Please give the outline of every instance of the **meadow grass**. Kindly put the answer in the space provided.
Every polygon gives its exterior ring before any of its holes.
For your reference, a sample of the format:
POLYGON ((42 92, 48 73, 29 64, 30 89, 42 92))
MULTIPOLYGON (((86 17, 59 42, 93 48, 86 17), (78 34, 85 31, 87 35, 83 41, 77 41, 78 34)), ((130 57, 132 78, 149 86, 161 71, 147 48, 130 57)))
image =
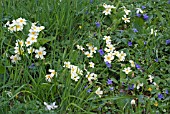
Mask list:
POLYGON ((37 113, 66 114, 79 113, 89 114, 102 113, 110 114, 114 113, 122 114, 161 113, 169 113, 169 101, 170 67, 169 47, 170 19, 170 5, 167 0, 142 1, 130 0, 125 1, 121 0, 63 0, 2 0, 0 10, 1 14, 0 41, 0 114, 32 114, 37 113), (14 51, 15 44, 17 39, 25 41, 33 22, 38 22, 36 26, 43 26, 46 28, 40 32, 36 43, 32 45, 37 49, 41 46, 46 48, 46 52, 45 59, 38 59, 32 54, 25 53, 21 56, 21 60, 16 63, 11 62, 10 57, 15 54, 14 51), (103 39, 106 36, 110 36, 113 45, 116 51, 122 53, 122 59, 115 54, 110 68, 105 60, 106 51, 104 51, 105 55, 100 56, 99 48, 104 50, 107 44, 103 39), (11 33, 4 25, 8 22, 20 17, 26 19, 27 23, 22 32, 11 33), (121 19, 125 13, 123 6, 132 11, 127 16, 131 18, 130 23, 126 23, 121 19), (116 6, 111 9, 111 15, 105 15, 102 13, 105 9, 103 5, 104 3, 116 6), (140 8, 147 14, 149 17, 146 19, 136 16, 136 8, 140 8), (57 72, 50 83, 45 77, 49 73, 49 69, 53 69, 57 72), (43 102, 51 103, 56 102, 57 108, 53 110, 47 110, 43 102), (93 54, 93 57, 88 58, 86 54, 93 46, 98 48, 93 54), (70 67, 64 66, 66 61, 73 65, 70 67), (89 67, 89 62, 95 63, 94 68, 89 67), (125 68, 129 67, 132 69, 126 74, 125 68), (128 60, 133 60, 135 66, 131 65, 128 60), (78 45, 86 49, 77 49, 78 45), (76 68, 76 74, 73 73, 73 68, 76 68), (149 75, 153 76, 153 79, 149 79, 149 75), (79 72, 83 70, 83 75, 79 72), (147 8, 141 8, 143 5, 147 8), (139 31, 135 32, 134 28, 139 31), (135 103, 131 103, 134 99, 135 103), (150 32, 153 28, 153 33, 150 32), (94 77, 97 73, 97 78, 94 77), (80 79, 76 80, 79 76, 80 79))

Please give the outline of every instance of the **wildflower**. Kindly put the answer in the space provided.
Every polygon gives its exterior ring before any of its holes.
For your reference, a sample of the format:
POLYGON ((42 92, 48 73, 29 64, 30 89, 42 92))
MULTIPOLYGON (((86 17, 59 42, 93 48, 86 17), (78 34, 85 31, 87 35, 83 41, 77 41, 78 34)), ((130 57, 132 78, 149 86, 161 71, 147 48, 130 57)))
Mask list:
POLYGON ((75 80, 73 81, 78 81, 80 77, 76 74, 78 73, 72 72, 71 75, 71 79, 75 80))
POLYGON ((110 52, 110 49, 106 48, 103 50, 108 53, 110 52))
POLYGON ((44 59, 44 55, 46 55, 46 51, 43 51, 47 48, 43 47, 39 47, 39 51, 37 48, 35 51, 36 55, 34 56, 37 58, 44 59))
POLYGON ((87 72, 86 77, 90 83, 92 80, 96 80, 97 79, 97 75, 93 73, 87 72))
POLYGON ((103 90, 102 92, 100 86, 95 92, 100 98, 103 93, 103 90))
POLYGON ((35 67, 35 64, 33 63, 27 68, 30 68, 31 69, 35 67))
POLYGON ((151 89, 149 86, 148 91, 152 91, 152 87, 151 89))
POLYGON ((143 15, 143 12, 141 8, 135 8, 137 9, 136 14, 142 13, 143 15))
POLYGON ((125 23, 129 23, 130 22, 130 18, 127 18, 125 14, 123 18, 122 16, 122 21, 123 19, 125 23))
POLYGON ((144 41, 144 45, 148 44, 146 43, 148 42, 144 41))
POLYGON ((90 0, 90 3, 93 3, 93 0, 90 0))
POLYGON ((16 44, 17 48, 18 46, 21 47, 24 45, 24 41, 22 40, 16 40, 15 46, 16 44))
POLYGON ((156 57, 155 62, 158 62, 160 60, 157 58, 156 57))
POLYGON ((12 63, 16 63, 19 59, 20 60, 22 59, 18 56, 20 55, 12 55, 10 58, 12 63))
POLYGON ((103 7, 106 9, 102 12, 106 15, 110 15, 111 13, 111 9, 116 8, 112 5, 103 4, 103 7))
POLYGON ((29 40, 29 39, 25 42, 27 48, 29 46, 33 43, 29 40))
POLYGON ((125 74, 127 74, 132 71, 130 67, 126 67, 128 68, 123 68, 125 69, 121 71, 125 72, 125 74))
POLYGON ((27 38, 27 41, 30 41, 31 44, 35 43, 36 41, 37 43, 37 36, 32 36, 34 35, 30 36, 27 38))
POLYGON ((28 36, 30 37, 33 36, 38 36, 39 33, 31 29, 30 28, 28 36))
POLYGON ((97 51, 99 52, 101 56, 105 54, 104 53, 103 49, 101 49, 97 51))
POLYGON ((167 40, 166 41, 166 45, 170 44, 170 39, 169 39, 167 40))
POLYGON ((46 80, 46 81, 51 82, 51 79, 54 77, 50 74, 48 74, 45 76, 46 80))
POLYGON ((28 53, 30 54, 34 52, 36 50, 32 47, 28 48, 27 49, 28 53))
POLYGON ((135 67, 135 64, 133 60, 129 60, 129 61, 131 65, 131 67, 135 67))
POLYGON ((110 87, 110 90, 113 91, 114 89, 114 87, 110 87))
POLYGON ((49 71, 51 74, 51 76, 54 76, 56 74, 55 70, 51 69, 49 69, 49 71))
POLYGON ((141 14, 137 13, 136 15, 137 17, 141 17, 141 14))
POLYGON ((78 67, 73 65, 71 65, 71 73, 77 73, 77 71, 78 67))
POLYGON ((158 106, 158 102, 156 102, 153 104, 157 107, 158 106))
POLYGON ((131 105, 135 105, 136 104, 134 99, 131 100, 131 105))
POLYGON ((126 15, 130 15, 128 14, 132 11, 126 9, 125 7, 124 11, 126 15))
POLYGON ((164 98, 163 94, 158 94, 158 99, 160 100, 164 98))
POLYGON ((89 66, 92 68, 94 68, 94 64, 95 65, 93 62, 89 62, 89 66))
POLYGON ((155 30, 151 29, 151 34, 153 34, 156 36, 157 32, 157 30, 153 31, 155 30), (155 33, 156 34, 154 34, 154 33, 155 33))
POLYGON ((92 58, 93 57, 92 52, 85 51, 87 52, 83 53, 89 58, 92 58))
POLYGON ((46 105, 46 110, 50 110, 55 109, 59 106, 55 105, 56 102, 53 102, 53 103, 49 105, 45 102, 44 103, 45 107, 46 105))
POLYGON ((70 68, 71 68, 70 62, 68 61, 67 63, 65 60, 64 65, 63 67, 70 68))
POLYGON ((92 47, 94 46, 90 47, 89 48, 90 52, 92 53, 96 53, 97 47, 92 47))
POLYGON ((90 89, 88 89, 87 92, 89 93, 93 90, 90 89))
POLYGON ((104 56, 104 61, 110 63, 111 63, 111 62, 114 58, 114 56, 110 53, 108 53, 108 54, 104 56))
POLYGON ((133 28, 133 30, 135 33, 139 31, 135 28, 133 28))
POLYGON ((83 26, 79 26, 80 30, 82 27, 83 26))
POLYGON ((147 14, 143 14, 143 18, 144 20, 148 20, 149 16, 147 14))
POLYGON ((142 67, 138 64, 135 64, 136 68, 139 69, 142 67))
POLYGON ((106 65, 109 69, 111 66, 112 65, 108 62, 105 62, 106 65))
POLYGON ((111 9, 108 8, 106 9, 102 12, 106 15, 110 15, 111 13, 111 9))
POLYGON ((134 84, 130 85, 132 86, 128 86, 128 90, 133 90, 134 88, 134 84))
POLYGON ((139 82, 137 86, 137 89, 140 89, 140 87, 143 87, 143 83, 141 83, 139 82))
POLYGON ((14 51, 16 54, 21 55, 23 54, 24 50, 22 47, 16 47, 18 46, 14 47, 15 50, 14 51))
POLYGON ((108 9, 117 8, 112 5, 108 5, 104 3, 103 6, 104 8, 108 9))
POLYGON ((109 36, 104 36, 103 40, 107 41, 105 42, 108 43, 106 42, 111 42, 111 37, 109 36))
POLYGON ((107 84, 109 85, 113 84, 111 79, 108 79, 107 84))
POLYGON ((142 9, 145 9, 147 7, 143 6, 142 5, 142 9))
MULTIPOLYGON (((109 49, 108 49, 109 51, 108 52, 113 52, 113 50, 115 50, 115 47, 111 43, 108 43, 106 45, 109 49)), ((107 51, 106 51, 107 52, 107 51)))
POLYGON ((168 0, 168 4, 170 4, 170 0, 168 0))
POLYGON ((6 27, 10 25, 10 22, 8 20, 7 23, 3 26, 6 27))
POLYGON ((100 26, 100 23, 98 22, 95 23, 97 28, 101 27, 100 26))
POLYGON ((122 50, 118 55, 117 57, 119 58, 119 61, 124 61, 126 56, 126 52, 125 54, 122 50))
POLYGON ((165 93, 168 94, 169 94, 168 90, 165 90, 165 93))
POLYGON ((149 79, 147 79, 151 82, 149 83, 152 83, 152 80, 155 78, 153 76, 149 75, 148 74, 149 79))
POLYGON ((26 25, 26 20, 25 19, 20 17, 21 18, 19 18, 15 21, 20 25, 26 25))
POLYGON ((128 46, 132 46, 132 42, 129 41, 128 44, 128 46))
POLYGON ((83 46, 77 45, 76 44, 77 49, 78 49, 82 51, 84 50, 83 46))
POLYGON ((120 55, 119 51, 114 51, 113 55, 116 55, 118 57, 120 55))

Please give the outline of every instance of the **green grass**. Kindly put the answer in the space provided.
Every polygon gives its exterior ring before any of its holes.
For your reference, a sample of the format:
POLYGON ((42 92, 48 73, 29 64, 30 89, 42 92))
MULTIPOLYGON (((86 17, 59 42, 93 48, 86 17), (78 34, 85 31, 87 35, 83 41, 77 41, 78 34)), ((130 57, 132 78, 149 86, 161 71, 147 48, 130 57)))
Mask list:
POLYGON ((169 90, 170 78, 170 68, 169 64, 170 60, 169 53, 169 45, 166 45, 166 40, 170 39, 169 37, 170 29, 170 15, 169 17, 170 10, 166 0, 159 1, 159 0, 150 1, 134 0, 125 1, 121 0, 110 1, 100 0, 93 0, 92 4, 89 0, 62 0, 62 3, 58 0, 2 0, 0 9, 0 94, 0 114, 32 114, 36 113, 63 114, 70 114, 74 113, 81 114, 93 114, 97 113, 101 114, 122 113, 128 114, 155 113, 169 113, 169 94, 165 94, 165 90, 169 90), (15 64, 11 63, 10 56, 14 54, 14 50, 16 39, 22 39, 26 40, 32 22, 38 22, 38 24, 46 28, 39 34, 38 41, 34 46, 37 50, 40 46, 46 47, 46 51, 47 53, 44 60, 36 59, 33 55, 25 54, 21 56, 22 60, 15 64), (111 68, 107 68, 104 62, 103 63, 104 58, 100 56, 97 51, 93 58, 89 59, 79 50, 77 50, 76 45, 81 45, 86 48, 86 44, 89 43, 93 44, 98 50, 105 47, 106 44, 103 40, 103 36, 111 36, 115 48, 116 50, 125 52, 127 54, 125 62, 121 62, 115 57, 114 61, 111 68), (25 18, 28 23, 22 32, 11 33, 3 26, 8 21, 19 18, 20 17, 25 18), (77 82, 76 82, 70 78, 70 69, 64 68, 63 66, 65 61, 70 61, 72 65, 78 66, 84 73, 77 82), (149 14, 149 18, 146 22, 141 18, 135 17, 135 8, 143 6, 142 5, 146 6, 145 13, 149 14), (126 67, 130 66, 128 60, 133 60, 143 68, 139 69, 133 68, 134 78, 132 73, 127 75, 122 71, 126 67), (131 24, 126 24, 122 21, 123 11, 120 7, 125 6, 132 11, 131 14, 131 24), (91 73, 93 72, 97 74, 98 81, 93 81, 93 84, 89 84, 84 68, 84 65, 91 73), (104 9, 102 5, 103 3, 112 4, 117 8, 112 10, 112 15, 106 16, 102 13, 104 9), (57 77, 53 77, 51 84, 45 80, 45 75, 49 74, 48 69, 55 69, 57 72, 57 77), (58 107, 57 109, 50 111, 45 110, 44 102, 50 103, 55 102, 58 107), (135 88, 132 92, 128 90, 129 85, 138 83, 138 81, 143 82, 144 86, 139 90, 135 88), (159 89, 155 86, 147 81, 149 75, 154 75, 154 81, 158 84, 159 89), (94 93, 100 86, 104 92, 101 98, 94 93), (96 64, 94 69, 87 67, 90 60, 96 64), (158 31, 156 36, 150 34, 151 28, 158 31), (158 100, 158 93, 162 93, 164 96, 163 100, 158 100), (107 84, 107 79, 112 79, 114 84, 110 85, 107 84), (133 41, 133 47, 128 47, 128 41, 133 41), (131 99, 135 99, 136 103, 135 105, 130 105, 131 99), (96 28, 96 22, 100 22, 100 27, 96 28), (137 28, 138 33, 133 32, 132 28, 137 28), (29 68, 33 62, 35 64, 35 68, 29 68), (151 92, 147 91, 149 87, 153 88, 151 92), (114 87, 114 91, 110 91, 110 87, 114 87), (158 106, 154 106, 154 102, 158 102, 158 106), (160 62, 154 62, 157 57, 160 62), (143 41, 147 41, 147 45, 144 45, 143 41), (87 92, 90 88, 92 92, 87 92), (119 32, 124 29, 123 33, 119 32), (6 93, 11 92, 11 95, 6 93))

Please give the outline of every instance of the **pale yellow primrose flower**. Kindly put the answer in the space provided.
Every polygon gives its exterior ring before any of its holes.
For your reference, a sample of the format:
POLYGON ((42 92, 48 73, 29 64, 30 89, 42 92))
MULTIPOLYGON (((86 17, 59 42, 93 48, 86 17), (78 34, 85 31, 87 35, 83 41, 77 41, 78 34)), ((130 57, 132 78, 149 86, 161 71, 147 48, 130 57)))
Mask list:
POLYGON ((34 52, 36 50, 32 47, 28 48, 27 49, 28 53, 30 54, 34 52))
POLYGON ((25 19, 20 17, 20 18, 17 19, 16 22, 21 25, 26 25, 26 20, 25 19))
POLYGON ((132 11, 125 9, 124 10, 125 14, 128 15, 130 15, 128 14, 132 11))
POLYGON ((136 104, 134 99, 131 100, 131 105, 135 105, 136 104))
POLYGON ((36 55, 34 56, 37 58, 44 59, 44 55, 46 55, 46 51, 44 51, 45 49, 45 47, 40 47, 38 51, 38 49, 35 50, 36 55))
POLYGON ((133 60, 129 60, 129 61, 131 65, 131 67, 135 67, 135 62, 133 60))
POLYGON ((69 61, 67 63, 65 60, 64 65, 64 66, 62 67, 71 68, 71 65, 69 61))
POLYGON ((92 58, 93 57, 93 53, 91 52, 86 51, 84 54, 89 58, 92 58))
POLYGON ((19 59, 20 60, 22 59, 18 56, 20 55, 12 55, 10 58, 12 63, 16 63, 19 59))
POLYGON ((103 93, 103 90, 102 92, 100 86, 95 92, 100 98, 103 93))
POLYGON ((123 68, 125 69, 121 71, 125 72, 125 74, 127 74, 132 71, 130 67, 126 67, 128 68, 123 68))
POLYGON ((51 79, 54 77, 50 74, 48 74, 44 77, 46 77, 46 81, 51 82, 51 79))
POLYGON ((129 23, 130 22, 130 18, 127 18, 125 14, 123 18, 122 16, 122 21, 123 19, 125 23, 129 23))
POLYGON ((49 71, 51 74, 51 76, 54 76, 56 74, 55 70, 51 69, 49 69, 49 71))
POLYGON ((94 68, 94 64, 95 65, 93 62, 89 62, 89 66, 92 68, 94 68))
POLYGON ((114 57, 112 53, 108 53, 108 54, 104 56, 104 61, 110 63, 111 63, 111 62, 114 58, 114 57))
POLYGON ((151 84, 154 78, 153 76, 149 75, 148 74, 149 79, 146 79, 150 81, 151 84))
POLYGON ((59 106, 55 105, 56 102, 54 102, 51 104, 50 105, 45 102, 44 103, 45 107, 46 105, 46 110, 50 110, 55 109, 59 106))

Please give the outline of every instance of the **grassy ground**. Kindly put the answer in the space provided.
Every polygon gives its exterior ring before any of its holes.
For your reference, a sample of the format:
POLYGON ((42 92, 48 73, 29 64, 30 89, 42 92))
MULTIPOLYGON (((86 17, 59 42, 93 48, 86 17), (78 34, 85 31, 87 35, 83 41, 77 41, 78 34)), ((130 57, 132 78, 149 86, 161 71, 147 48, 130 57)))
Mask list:
MULTIPOLYGON (((125 113, 134 114, 143 113, 147 114, 158 113, 170 113, 170 97, 168 91, 170 91, 169 87, 170 81, 170 58, 169 54, 170 50, 170 3, 166 0, 152 0, 148 1, 142 0, 109 0, 37 0, 1 0, 0 15, 0 74, 0 114, 14 114, 55 113, 68 114, 75 113, 84 113, 89 114, 93 113, 110 114, 120 114, 125 113), (16 40, 21 40, 26 41, 32 23, 37 22, 37 26, 43 26, 46 28, 38 34, 37 42, 31 45, 38 50, 40 46, 45 47, 46 54, 42 60, 35 57, 36 53, 30 54, 26 51, 23 54, 19 54, 21 60, 13 64, 10 58, 11 56, 17 54, 14 52, 16 40), (25 19, 27 23, 22 31, 10 32, 4 25, 8 22, 21 17, 25 19), (110 36, 111 47, 120 53, 112 52, 104 50, 109 42, 102 39, 106 36, 110 36), (106 15, 102 12, 106 9, 103 6, 104 3, 116 6, 111 9, 111 15, 106 15), (56 102, 57 108, 48 111, 44 102, 51 103, 56 102), (130 22, 125 23, 122 18, 126 13, 124 9, 132 11, 126 16, 130 18, 130 22), (47 74, 50 74, 49 69, 57 71, 53 77, 51 73, 51 83, 46 78, 47 74), (141 8, 143 12, 140 17, 136 15, 136 8, 141 8), (107 57, 109 52, 111 53, 113 59, 109 65, 107 57), (91 58, 85 53, 94 51, 91 58), (129 67, 131 69, 127 74, 124 70, 129 67), (95 64, 94 67, 88 65, 90 61, 95 64), (71 66, 66 66, 64 62, 70 62, 71 66), (77 45, 81 46, 85 49, 78 49, 77 45), (100 49, 103 49, 105 55, 102 55, 100 49), (131 59, 135 65, 129 62, 131 59), (97 49, 95 54, 95 46, 97 49), (153 28, 153 33, 151 32, 153 28)), ((24 45, 22 50, 26 50, 28 47, 24 45)))

